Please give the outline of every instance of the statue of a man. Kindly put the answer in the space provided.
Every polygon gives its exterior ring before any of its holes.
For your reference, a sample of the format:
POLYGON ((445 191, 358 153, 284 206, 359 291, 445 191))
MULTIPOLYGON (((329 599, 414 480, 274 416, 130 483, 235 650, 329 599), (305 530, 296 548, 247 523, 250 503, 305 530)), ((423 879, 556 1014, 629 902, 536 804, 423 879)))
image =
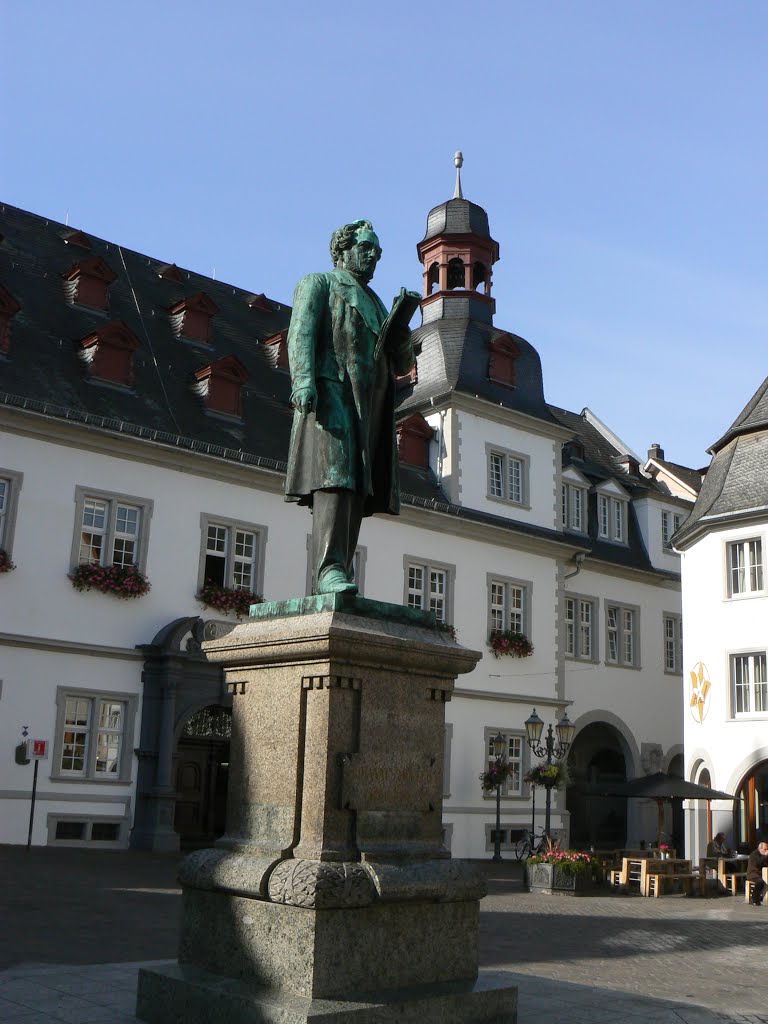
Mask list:
POLYGON ((334 270, 304 276, 296 287, 287 345, 294 411, 285 494, 287 500, 312 507, 313 593, 355 592, 354 559, 362 518, 377 512, 399 514, 399 486, 394 424, 395 376, 409 372, 415 360, 407 323, 418 301, 418 294, 401 292, 407 301, 403 315, 389 317, 385 306, 369 286, 382 249, 370 223, 360 219, 335 231, 329 244, 334 270))

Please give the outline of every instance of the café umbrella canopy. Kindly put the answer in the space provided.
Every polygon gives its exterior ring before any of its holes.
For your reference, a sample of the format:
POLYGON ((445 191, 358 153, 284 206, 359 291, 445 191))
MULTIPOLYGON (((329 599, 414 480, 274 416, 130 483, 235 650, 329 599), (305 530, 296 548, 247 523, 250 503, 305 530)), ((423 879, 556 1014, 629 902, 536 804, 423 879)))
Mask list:
POLYGON ((603 786, 593 788, 591 795, 598 796, 614 796, 631 798, 652 799, 656 801, 658 810, 657 841, 661 845, 664 811, 664 804, 677 799, 712 800, 738 800, 737 796, 701 785, 661 772, 657 772, 621 783, 608 783, 603 786))

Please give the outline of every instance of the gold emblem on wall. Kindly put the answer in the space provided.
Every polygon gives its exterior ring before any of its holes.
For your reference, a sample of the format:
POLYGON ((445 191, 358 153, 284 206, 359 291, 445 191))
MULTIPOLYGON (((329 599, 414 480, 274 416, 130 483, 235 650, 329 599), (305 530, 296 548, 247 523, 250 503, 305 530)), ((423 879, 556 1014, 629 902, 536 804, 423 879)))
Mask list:
POLYGON ((689 705, 693 719, 701 725, 709 709, 709 696, 712 684, 708 678, 709 674, 704 662, 698 662, 690 674, 690 696, 689 705))

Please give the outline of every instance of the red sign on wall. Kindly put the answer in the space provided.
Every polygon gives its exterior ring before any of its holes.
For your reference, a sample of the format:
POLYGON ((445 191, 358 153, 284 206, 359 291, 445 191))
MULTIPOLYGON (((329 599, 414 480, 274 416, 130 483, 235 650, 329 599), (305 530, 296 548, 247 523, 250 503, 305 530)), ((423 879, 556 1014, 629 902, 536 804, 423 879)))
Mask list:
POLYGON ((28 745, 28 757, 35 760, 46 759, 48 758, 48 740, 40 739, 30 739, 27 741, 28 745))

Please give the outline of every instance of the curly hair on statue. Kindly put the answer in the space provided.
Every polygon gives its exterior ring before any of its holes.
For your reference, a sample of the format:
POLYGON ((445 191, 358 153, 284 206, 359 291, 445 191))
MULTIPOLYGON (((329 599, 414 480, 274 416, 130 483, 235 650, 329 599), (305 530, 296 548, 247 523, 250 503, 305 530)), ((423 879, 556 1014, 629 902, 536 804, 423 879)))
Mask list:
MULTIPOLYGON (((349 250, 355 243, 357 231, 362 228, 366 228, 372 232, 374 231, 372 224, 368 220, 360 219, 345 225, 334 231, 331 237, 329 248, 333 266, 337 266, 344 251, 349 250)), ((378 252, 378 258, 382 257, 380 246, 378 252)))

